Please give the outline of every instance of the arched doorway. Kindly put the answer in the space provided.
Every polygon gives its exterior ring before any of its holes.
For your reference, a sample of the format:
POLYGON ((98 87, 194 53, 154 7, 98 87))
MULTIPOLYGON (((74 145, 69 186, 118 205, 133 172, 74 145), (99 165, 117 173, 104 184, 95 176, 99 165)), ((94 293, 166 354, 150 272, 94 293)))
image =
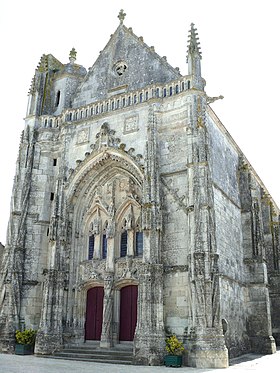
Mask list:
POLYGON ((119 341, 133 341, 134 337, 135 329, 137 321, 137 307, 138 287, 135 285, 129 285, 121 288, 120 293, 120 320, 119 341))
POLYGON ((85 330, 85 340, 100 340, 101 338, 102 327, 103 315, 103 309, 104 287, 95 287, 88 290, 87 295, 86 315, 85 330))

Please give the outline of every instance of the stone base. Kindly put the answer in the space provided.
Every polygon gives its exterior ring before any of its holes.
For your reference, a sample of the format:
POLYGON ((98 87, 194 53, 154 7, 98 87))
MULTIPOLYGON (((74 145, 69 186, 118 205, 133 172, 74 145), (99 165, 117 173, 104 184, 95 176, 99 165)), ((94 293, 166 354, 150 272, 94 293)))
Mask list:
POLYGON ((276 353, 276 346, 275 339, 271 336, 264 336, 266 337, 259 336, 255 336, 257 337, 250 337, 251 347, 252 352, 262 354, 271 354, 276 353))
POLYGON ((15 342, 14 338, 13 340, 7 338, 1 338, 0 341, 0 352, 5 353, 14 353, 15 347, 15 342))
POLYGON ((148 335, 145 337, 139 337, 139 336, 134 339, 134 358, 133 362, 137 365, 144 365, 153 366, 162 365, 165 353, 164 348, 164 338, 161 334, 160 338, 158 335, 148 335))
POLYGON ((193 353, 192 352, 188 354, 188 366, 199 368, 226 368, 229 366, 228 357, 228 352, 226 348, 222 350, 210 350, 212 349, 204 350, 198 350, 193 353))
POLYGON ((51 354, 62 349, 63 346, 61 334, 50 333, 46 333, 38 331, 36 338, 34 353, 40 355, 51 354))
POLYGON ((101 339, 100 344, 100 348, 111 348, 113 345, 112 341, 102 341, 101 339))
POLYGON ((192 367, 201 368, 226 368, 229 366, 228 351, 225 345, 224 336, 221 334, 216 334, 220 331, 213 328, 209 329, 206 329, 204 333, 199 335, 193 336, 189 341, 187 347, 187 365, 192 367))
POLYGON ((8 326, 2 323, 0 323, 0 352, 9 353, 14 353, 15 347, 15 330, 11 329, 13 328, 8 328, 8 326))

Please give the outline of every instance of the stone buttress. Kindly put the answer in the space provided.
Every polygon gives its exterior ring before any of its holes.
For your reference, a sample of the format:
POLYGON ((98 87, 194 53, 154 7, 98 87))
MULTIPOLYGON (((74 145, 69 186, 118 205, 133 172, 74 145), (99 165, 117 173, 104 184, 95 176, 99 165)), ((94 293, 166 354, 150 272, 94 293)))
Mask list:
POLYGON ((243 239, 244 255, 244 263, 246 266, 246 280, 248 287, 248 309, 247 330, 250 340, 252 351, 259 353, 272 353, 276 352, 275 340, 272 336, 271 317, 266 257, 264 230, 262 207, 262 192, 247 164, 240 157, 240 165, 239 169, 240 177, 240 194, 242 214, 243 239))

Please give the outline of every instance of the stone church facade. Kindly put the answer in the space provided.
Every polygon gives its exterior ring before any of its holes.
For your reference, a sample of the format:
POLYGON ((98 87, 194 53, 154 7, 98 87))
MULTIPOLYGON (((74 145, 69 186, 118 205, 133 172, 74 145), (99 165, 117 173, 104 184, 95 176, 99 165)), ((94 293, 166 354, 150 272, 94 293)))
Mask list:
POLYGON ((135 363, 155 365, 163 362, 165 336, 175 333, 186 346, 185 364, 198 367, 227 367, 229 358, 248 352, 273 353, 280 338, 279 210, 254 170, 209 105, 218 98, 208 97, 204 90, 205 82, 201 75, 201 54, 196 29, 191 25, 187 54, 188 75, 181 76, 179 69, 171 66, 129 28, 124 25, 124 13, 120 11, 119 26, 89 71, 76 63, 76 50, 71 50, 68 64, 63 64, 50 54, 42 56, 31 85, 27 114, 18 156, 7 236, 0 273, 0 350, 13 352, 15 328, 26 327, 38 330, 35 348, 36 354, 50 354, 69 344, 79 344, 95 339, 105 350, 127 340, 133 344, 135 363))

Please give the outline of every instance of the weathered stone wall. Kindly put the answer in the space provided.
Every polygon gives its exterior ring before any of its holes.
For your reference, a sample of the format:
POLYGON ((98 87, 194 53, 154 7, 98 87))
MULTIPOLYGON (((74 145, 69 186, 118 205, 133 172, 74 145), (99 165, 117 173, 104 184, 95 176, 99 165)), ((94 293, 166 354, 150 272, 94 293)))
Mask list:
POLYGON ((159 161, 161 176, 162 214, 163 220, 162 247, 162 260, 165 267, 164 290, 164 305, 165 329, 168 334, 174 333, 182 338, 184 337, 191 326, 191 304, 190 289, 188 269, 188 261, 189 249, 187 243, 187 228, 188 224, 187 209, 188 182, 187 155, 185 151, 187 145, 186 126, 189 120, 186 105, 187 98, 183 94, 179 97, 175 97, 163 106, 161 115, 159 119, 158 131, 159 137, 159 161))
POLYGON ((180 76, 179 72, 174 69, 163 59, 154 52, 154 49, 149 47, 135 35, 131 30, 121 26, 112 37, 107 45, 101 53, 94 65, 89 71, 88 77, 79 89, 79 93, 73 103, 73 107, 78 107, 104 98, 111 94, 112 95, 122 91, 126 92, 129 86, 129 91, 144 88, 147 84, 156 83, 163 83, 175 79, 180 76), (118 63, 123 63, 125 67, 122 76, 117 73, 118 63))
POLYGON ((227 329, 225 336, 226 344, 228 348, 230 358, 239 355, 249 350, 250 346, 246 330, 247 306, 247 296, 246 283, 244 273, 242 231, 241 211, 239 197, 239 190, 237 177, 238 165, 238 152, 232 145, 229 139, 224 135, 211 118, 208 118, 208 128, 210 140, 211 167, 214 184, 214 201, 215 211, 217 251, 219 255, 219 270, 221 274, 221 318, 227 321, 227 329))

